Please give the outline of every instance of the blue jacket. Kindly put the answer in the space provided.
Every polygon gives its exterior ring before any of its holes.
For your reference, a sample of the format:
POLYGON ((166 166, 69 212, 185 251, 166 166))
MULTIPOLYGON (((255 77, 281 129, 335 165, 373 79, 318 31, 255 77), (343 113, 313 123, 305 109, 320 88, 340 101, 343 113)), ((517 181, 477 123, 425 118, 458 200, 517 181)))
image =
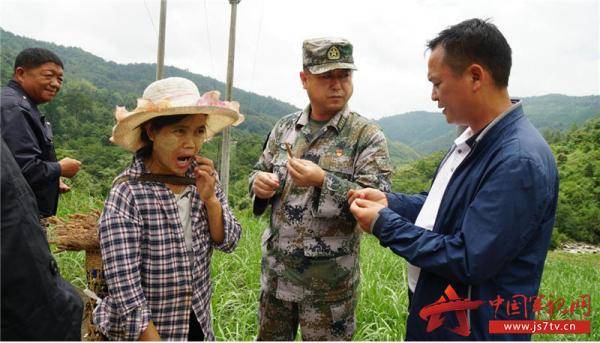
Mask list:
POLYGON ((420 276, 411 300, 407 322, 407 340, 529 340, 531 335, 517 334, 489 334, 489 320, 506 320, 533 319, 531 296, 537 295, 554 222, 558 195, 558 174, 554 158, 548 145, 525 116, 521 106, 517 106, 493 126, 472 148, 471 152, 453 174, 442 199, 433 230, 429 231, 413 225, 428 194, 388 194, 389 207, 381 210, 373 228, 373 234, 379 239, 382 246, 389 248, 412 264, 421 268, 420 276), (438 301, 450 284, 460 298, 484 301, 478 308, 466 312, 470 330, 468 338, 448 330, 458 325, 457 317, 448 312, 442 316, 445 324, 427 333, 427 322, 418 315, 423 308, 438 301), (527 308, 527 317, 523 308, 519 313, 509 315, 504 302, 497 310, 489 301, 501 298, 507 301, 518 295, 529 297, 530 301, 521 302, 527 308))
POLYGON ((12 80, 1 91, 0 129, 2 136, 20 168, 23 175, 35 194, 39 210, 39 215, 44 218, 56 214, 59 192, 59 183, 61 172, 60 166, 56 158, 51 127, 40 112, 35 104, 16 81, 12 80))

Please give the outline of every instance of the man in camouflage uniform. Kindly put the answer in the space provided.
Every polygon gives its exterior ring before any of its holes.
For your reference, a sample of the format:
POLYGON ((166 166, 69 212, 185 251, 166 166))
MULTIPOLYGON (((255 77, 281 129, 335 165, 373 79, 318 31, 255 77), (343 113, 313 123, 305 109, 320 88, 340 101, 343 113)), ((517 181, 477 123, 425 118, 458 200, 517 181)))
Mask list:
POLYGON ((360 235, 347 204, 347 191, 370 186, 389 192, 391 170, 385 137, 379 128, 358 114, 349 110, 347 103, 353 92, 352 73, 355 68, 352 55, 352 45, 345 39, 311 39, 303 42, 303 68, 300 77, 311 104, 303 111, 286 116, 277 122, 250 177, 250 193, 253 198, 255 214, 262 214, 268 205, 272 204, 271 221, 262 238, 262 267, 258 340, 294 340, 300 324, 303 340, 351 340, 355 327, 354 312, 357 300, 356 294, 360 273, 358 261, 360 235), (291 157, 286 149, 288 145, 291 149, 291 157))

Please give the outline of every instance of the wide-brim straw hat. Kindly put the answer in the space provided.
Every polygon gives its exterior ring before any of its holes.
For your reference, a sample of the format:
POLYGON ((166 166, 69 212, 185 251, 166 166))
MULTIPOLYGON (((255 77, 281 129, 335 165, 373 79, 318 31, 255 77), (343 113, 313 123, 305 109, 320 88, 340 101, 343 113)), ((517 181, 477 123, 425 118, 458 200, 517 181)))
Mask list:
POLYGON ((110 141, 132 152, 136 152, 146 144, 141 138, 141 134, 144 129, 143 124, 155 117, 186 114, 207 114, 206 129, 206 136, 207 140, 227 127, 232 125, 237 127, 245 118, 239 111, 239 103, 235 101, 219 101, 220 93, 217 91, 208 91, 201 96, 195 84, 188 79, 177 77, 170 77, 153 82, 145 90, 142 97, 137 100, 137 107, 130 112, 124 107, 116 106, 115 115, 117 123, 114 127, 110 141))

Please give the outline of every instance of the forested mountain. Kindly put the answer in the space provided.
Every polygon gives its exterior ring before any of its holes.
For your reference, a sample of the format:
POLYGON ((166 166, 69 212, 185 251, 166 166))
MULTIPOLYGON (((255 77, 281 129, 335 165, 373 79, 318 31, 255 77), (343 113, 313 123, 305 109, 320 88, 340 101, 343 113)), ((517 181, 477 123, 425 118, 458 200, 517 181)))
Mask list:
MULTIPOLYGON (((79 48, 62 46, 16 35, 0 28, 1 51, 0 58, 0 80, 3 85, 11 78, 15 56, 23 49, 29 47, 42 47, 52 50, 60 56, 65 65, 65 81, 61 92, 54 103, 45 106, 50 108, 48 115, 55 128, 55 135, 70 135, 71 139, 77 139, 75 132, 85 132, 84 137, 91 139, 99 135, 90 134, 90 130, 108 135, 113 123, 113 111, 116 105, 125 105, 130 109, 134 107, 136 99, 155 78, 156 65, 147 63, 121 64, 105 60, 79 48), (86 99, 77 100, 81 96, 86 99)), ((244 145, 261 144, 277 119, 299 109, 290 104, 278 100, 269 96, 263 96, 234 87, 233 98, 240 102, 242 111, 246 116, 245 122, 234 130, 234 136, 243 135, 244 145)), ((213 89, 221 91, 223 98, 225 93, 225 84, 215 79, 196 74, 175 67, 165 66, 165 76, 178 76, 187 78, 195 82, 201 92, 213 89)), ((420 157, 413 149, 400 142, 391 142, 389 149, 394 163, 404 163, 420 157)))
MULTIPOLYGON (((4 85, 10 78, 15 55, 23 48, 37 46, 55 51, 65 62, 65 84, 56 101, 47 107, 56 132, 64 140, 68 134, 72 140, 79 138, 78 132, 88 139, 100 136, 107 136, 113 124, 112 112, 116 104, 134 108, 136 98, 155 77, 155 65, 137 63, 124 65, 105 60, 78 48, 62 46, 15 35, 0 28, 0 80, 4 85)), ((394 164, 403 164, 435 151, 446 149, 451 145, 456 133, 455 127, 446 123, 445 117, 440 113, 418 111, 383 118, 377 121, 388 137, 391 158, 394 164)), ((564 130, 579 124, 600 113, 600 96, 574 97, 555 94, 537 97, 524 98, 525 113, 545 136, 555 134, 555 130, 564 130)), ((234 130, 234 136, 243 136, 244 144, 257 144, 263 140, 276 120, 282 116, 298 109, 291 105, 273 98, 234 88, 233 97, 241 103, 242 112, 246 115, 246 122, 234 130)), ((165 76, 181 76, 194 80, 201 92, 211 89, 217 89, 224 93, 225 85, 220 81, 173 67, 166 66, 165 76)))
POLYGON ((383 118, 377 121, 384 131, 389 140, 401 142, 411 148, 419 154, 424 155, 442 149, 447 149, 451 144, 456 135, 456 130, 454 125, 447 124, 444 116, 440 113, 420 111, 416 111, 403 114, 383 118))
MULTIPOLYGON (((553 135, 550 144, 557 161, 560 178, 558 207, 552 242, 554 247, 567 240, 575 240, 600 245, 600 116, 591 119, 580 128, 574 128, 563 134, 553 135)), ((412 194, 429 190, 434 173, 444 155, 444 151, 440 151, 408 164, 397 168, 393 176, 392 182, 394 191, 412 194)))
MULTIPOLYGON (((114 102, 108 107, 112 110, 116 104, 125 105, 129 108, 135 107, 135 99, 141 95, 146 86, 155 80, 156 65, 147 63, 121 64, 105 60, 79 48, 63 46, 19 36, 4 30, 0 29, 0 38, 2 47, 0 61, 1 65, 0 78, 3 85, 9 80, 12 74, 12 68, 16 55, 23 49, 29 47, 43 47, 51 50, 59 55, 65 65, 65 86, 72 82, 85 80, 98 89, 103 89, 114 95, 119 102, 114 102)), ((248 119, 242 130, 265 135, 276 119, 282 116, 298 110, 295 106, 267 96, 263 96, 236 88, 233 89, 233 98, 240 102, 244 113, 248 119)), ((187 78, 195 82, 201 93, 213 89, 221 91, 223 98, 225 94, 225 84, 212 78, 196 74, 174 67, 166 66, 164 71, 165 77, 176 76, 187 78)))
MULTIPOLYGON (((60 146, 78 150, 99 140, 105 143, 114 122, 112 113, 116 105, 124 105, 131 109, 146 86, 154 80, 156 65, 139 63, 124 65, 105 60, 79 48, 62 46, 16 35, 0 28, 0 82, 4 85, 11 78, 14 60, 19 51, 28 47, 42 47, 52 50, 60 56, 65 65, 65 81, 62 89, 55 101, 45 106, 48 117, 52 123, 60 146)), ((240 126, 232 130, 234 138, 246 147, 251 147, 261 144, 277 119, 299 109, 291 105, 268 96, 260 96, 234 87, 233 98, 240 102, 242 111, 246 116, 245 122, 240 126)), ((212 89, 220 90, 224 97, 225 85, 220 81, 173 67, 165 66, 165 76, 180 76, 193 80, 202 92, 212 89)), ((394 163, 405 163, 420 157, 413 149, 400 142, 390 142, 390 152, 394 163)), ((214 159, 216 156, 216 141, 209 144, 208 149, 214 159)))
POLYGON ((575 128, 550 144, 557 161, 560 179, 559 200, 555 229, 561 236, 600 245, 600 116, 589 120, 587 124, 580 128, 575 128))
MULTIPOLYGON (((18 36, 0 29, 0 81, 4 84, 10 79, 16 54, 24 48, 36 46, 49 48, 59 54, 65 63, 65 84, 56 99, 41 108, 54 127, 55 140, 59 157, 69 156, 83 161, 82 171, 70 182, 79 189, 84 189, 90 196, 100 199, 105 197, 112 180, 131 160, 131 155, 107 141, 114 123, 113 112, 116 105, 127 105, 131 110, 135 105, 135 100, 155 77, 155 66, 151 64, 133 64, 123 65, 106 61, 78 48, 66 47, 18 36)), ((525 112, 549 141, 556 155, 561 175, 561 192, 555 240, 571 238, 600 244, 600 96, 572 97, 561 95, 547 95, 524 99, 525 112), (585 127, 576 128, 591 119, 585 127)), ((395 190, 414 192, 428 189, 433 172, 443 153, 439 152, 423 158, 427 153, 447 149, 455 136, 456 128, 447 124, 443 115, 429 112, 412 112, 385 118, 378 121, 387 135, 392 159, 397 168, 394 177, 395 190)), ((233 206, 244 208, 250 205, 247 195, 247 177, 260 154, 265 137, 277 118, 298 109, 293 106, 270 97, 259 95, 235 88, 233 97, 239 101, 247 119, 242 125, 232 130, 232 138, 230 199, 233 206)), ((222 82, 173 67, 166 67, 165 74, 169 76, 182 76, 193 80, 202 91, 215 88, 225 91, 222 82)), ((203 146, 202 154, 212 159, 219 165, 217 150, 220 140, 219 136, 203 146)))
MULTIPOLYGON (((102 59, 79 48, 67 47, 19 36, 0 29, 0 82, 4 85, 11 78, 14 60, 19 51, 28 47, 42 47, 52 50, 60 56, 65 66, 65 80, 61 91, 54 101, 42 106, 42 110, 52 124, 59 157, 69 156, 83 161, 83 170, 74 181, 78 186, 89 188, 91 194, 105 197, 112 180, 130 161, 131 155, 108 142, 114 122, 113 112, 116 105, 123 105, 132 110, 135 106, 137 97, 141 95, 145 87, 155 79, 155 64, 119 64, 102 59)), ((242 112, 247 116, 245 122, 239 127, 232 129, 231 182, 243 184, 260 153, 263 141, 277 119, 282 116, 298 110, 296 107, 268 96, 260 96, 234 87, 233 98, 241 103, 242 112)), ((224 98, 225 86, 222 82, 177 68, 166 66, 165 76, 179 76, 187 78, 195 82, 201 92, 213 89, 220 90, 224 98)), ((219 166, 217 149, 220 144, 220 136, 205 144, 203 154, 214 160, 219 166)), ((238 189, 232 186, 232 194, 238 189)))
MULTIPOLYGON (((447 124, 445 116, 440 113, 422 112, 411 112, 383 118, 378 121, 389 139, 401 142, 423 155, 449 147, 456 136, 455 126, 447 124)), ((531 121, 545 136, 557 130, 563 131, 569 129, 574 125, 580 125, 590 118, 600 115, 600 96, 596 95, 592 96, 575 97, 557 94, 552 94, 543 96, 523 98, 523 106, 526 115, 531 121)))

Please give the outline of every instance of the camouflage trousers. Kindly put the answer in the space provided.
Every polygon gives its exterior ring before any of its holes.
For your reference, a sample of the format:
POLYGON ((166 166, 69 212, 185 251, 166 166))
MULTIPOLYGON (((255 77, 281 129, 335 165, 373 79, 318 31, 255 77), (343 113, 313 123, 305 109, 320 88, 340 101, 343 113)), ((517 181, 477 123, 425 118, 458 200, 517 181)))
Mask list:
POLYGON ((298 325, 301 329, 302 341, 351 341, 355 329, 355 319, 354 314, 357 301, 355 291, 351 298, 330 302, 291 302, 277 299, 273 293, 261 291, 259 309, 259 330, 257 340, 262 341, 295 341, 298 325))

